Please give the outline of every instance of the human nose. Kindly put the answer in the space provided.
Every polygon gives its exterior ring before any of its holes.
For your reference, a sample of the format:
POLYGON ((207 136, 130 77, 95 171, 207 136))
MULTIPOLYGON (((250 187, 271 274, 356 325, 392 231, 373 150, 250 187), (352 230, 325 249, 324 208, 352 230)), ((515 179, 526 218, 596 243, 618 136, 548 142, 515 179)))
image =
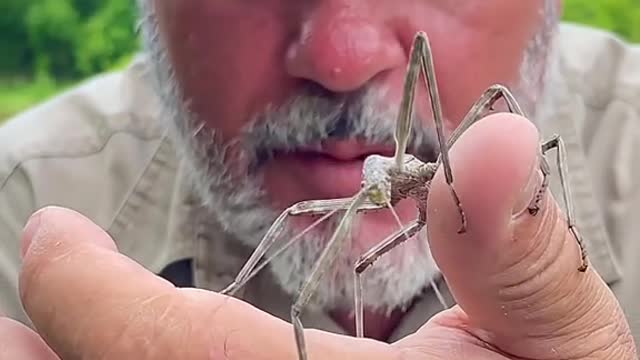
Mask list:
POLYGON ((379 19, 368 13, 365 6, 353 5, 353 0, 342 0, 338 1, 325 1, 309 12, 301 28, 298 36, 287 49, 286 68, 290 76, 314 82, 329 90, 337 92, 346 92, 356 90, 378 75, 404 64, 405 54, 401 44, 394 35, 392 29, 384 24, 384 19, 379 19))

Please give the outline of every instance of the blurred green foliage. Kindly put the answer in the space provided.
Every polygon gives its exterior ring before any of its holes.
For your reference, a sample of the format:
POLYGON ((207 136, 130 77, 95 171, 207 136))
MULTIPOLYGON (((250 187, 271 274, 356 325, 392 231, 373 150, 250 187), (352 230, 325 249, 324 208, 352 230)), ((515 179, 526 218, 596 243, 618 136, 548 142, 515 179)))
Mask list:
POLYGON ((618 34, 627 40, 633 42, 640 42, 640 0, 564 0, 564 20, 577 23, 582 23, 612 31, 618 34))
MULTIPOLYGON (((53 94, 61 88, 96 73, 111 70, 125 63, 138 48, 139 42, 135 32, 136 8, 134 0, 0 0, 0 90, 0 120, 53 94)), ((564 20, 591 25, 613 31, 631 41, 640 42, 640 0, 565 0, 564 20)))
POLYGON ((0 41, 0 78, 4 79, 25 78, 37 80, 44 78, 63 80, 79 79, 101 71, 105 71, 129 56, 138 48, 138 40, 134 32, 135 14, 135 1, 129 0, 0 0, 0 31, 3 35, 0 41))

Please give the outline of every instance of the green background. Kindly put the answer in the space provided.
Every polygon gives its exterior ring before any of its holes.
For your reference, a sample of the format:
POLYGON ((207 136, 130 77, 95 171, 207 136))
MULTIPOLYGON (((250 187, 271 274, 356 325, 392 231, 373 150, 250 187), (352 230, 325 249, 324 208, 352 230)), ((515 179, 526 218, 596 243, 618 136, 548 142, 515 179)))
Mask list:
MULTIPOLYGON (((91 75, 119 68, 125 65, 139 46, 134 29, 135 19, 135 2, 131 0, 0 0, 0 86, 0 121, 36 103, 41 101, 91 75)), ((629 41, 640 42, 640 0, 565 0, 564 20, 586 24, 613 31, 629 41)))

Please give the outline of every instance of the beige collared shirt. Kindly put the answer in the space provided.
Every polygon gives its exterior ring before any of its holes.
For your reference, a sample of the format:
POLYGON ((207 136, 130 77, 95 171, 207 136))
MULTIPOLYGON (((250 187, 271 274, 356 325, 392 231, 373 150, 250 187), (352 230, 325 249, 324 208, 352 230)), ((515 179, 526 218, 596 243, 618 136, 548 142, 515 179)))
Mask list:
MULTIPOLYGON (((140 57, 124 71, 98 76, 13 119, 0 128, 0 309, 29 324, 20 304, 17 287, 19 265, 19 240, 22 228, 32 212, 46 205, 60 205, 80 211, 110 233, 122 252, 158 274, 187 259, 193 286, 216 290, 227 286, 251 252, 204 220, 186 181, 183 165, 158 120, 161 110, 148 82, 148 68, 144 57, 140 57)), ((553 110, 541 121, 541 130, 546 137, 558 132, 566 141, 571 185, 578 225, 587 243, 590 260, 620 300, 629 320, 636 342, 640 343, 640 219, 636 210, 640 203, 640 48, 624 43, 607 33, 575 26, 563 25, 559 34, 551 84, 553 110)), ((278 288, 268 272, 264 272, 247 286, 241 297, 267 311, 288 321, 292 299, 278 288)), ((411 310, 391 337, 392 341, 414 331, 441 308, 433 293, 428 293, 411 310)), ((304 312, 304 326, 345 333, 327 314, 304 312)), ((448 301, 453 302, 445 284, 440 283, 448 301)), ((560 200, 555 172, 553 191, 560 200)))

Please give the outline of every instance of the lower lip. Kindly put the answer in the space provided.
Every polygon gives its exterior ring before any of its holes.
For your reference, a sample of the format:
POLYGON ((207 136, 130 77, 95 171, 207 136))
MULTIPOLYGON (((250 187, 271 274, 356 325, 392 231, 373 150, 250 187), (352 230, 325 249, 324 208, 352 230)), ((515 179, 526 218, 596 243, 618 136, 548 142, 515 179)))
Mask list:
POLYGON ((360 188, 364 158, 349 160, 338 160, 334 158, 320 154, 314 153, 297 153, 299 154, 289 155, 283 161, 289 162, 288 167, 293 174, 318 198, 340 198, 353 196, 360 188))

